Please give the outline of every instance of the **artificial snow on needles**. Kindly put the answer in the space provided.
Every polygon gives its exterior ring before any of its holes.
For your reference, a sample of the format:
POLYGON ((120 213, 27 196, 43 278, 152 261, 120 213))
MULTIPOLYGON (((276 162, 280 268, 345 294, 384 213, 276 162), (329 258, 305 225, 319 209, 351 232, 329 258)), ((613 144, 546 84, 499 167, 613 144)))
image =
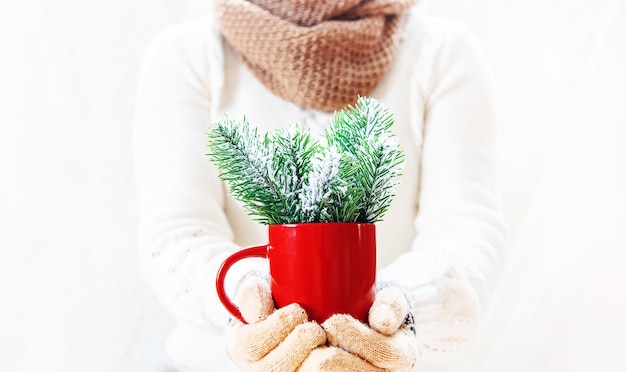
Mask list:
POLYGON ((296 124, 259 136, 257 129, 252 127, 245 117, 240 123, 227 118, 214 124, 209 131, 209 157, 220 170, 220 179, 228 184, 232 196, 243 203, 246 210, 263 224, 277 224, 319 222, 350 222, 373 223, 381 220, 390 205, 404 162, 404 157, 396 138, 390 130, 394 120, 387 108, 380 101, 367 97, 360 97, 355 105, 335 113, 326 129, 323 141, 312 141, 309 130, 296 124))

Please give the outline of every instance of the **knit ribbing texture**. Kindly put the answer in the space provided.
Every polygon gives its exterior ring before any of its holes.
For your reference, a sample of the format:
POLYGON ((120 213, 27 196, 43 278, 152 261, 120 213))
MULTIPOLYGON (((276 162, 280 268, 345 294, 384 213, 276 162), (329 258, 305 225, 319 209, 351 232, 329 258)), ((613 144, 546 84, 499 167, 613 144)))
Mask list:
POLYGON ((359 96, 368 96, 376 88, 392 61, 401 40, 401 25, 404 14, 417 0, 216 0, 216 11, 223 36, 258 80, 275 94, 301 107, 325 111, 335 111, 354 104, 359 96))

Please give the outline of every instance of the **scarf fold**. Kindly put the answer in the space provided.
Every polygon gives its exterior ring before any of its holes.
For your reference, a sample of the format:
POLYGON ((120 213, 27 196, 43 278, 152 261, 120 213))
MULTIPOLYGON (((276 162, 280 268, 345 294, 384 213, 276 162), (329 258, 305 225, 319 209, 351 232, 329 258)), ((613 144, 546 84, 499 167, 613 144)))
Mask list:
POLYGON ((403 15, 417 0, 216 0, 216 11, 223 36, 258 80, 275 94, 302 107, 325 111, 334 111, 355 103, 358 97, 370 95, 382 78, 392 61, 401 40, 401 21, 403 15))

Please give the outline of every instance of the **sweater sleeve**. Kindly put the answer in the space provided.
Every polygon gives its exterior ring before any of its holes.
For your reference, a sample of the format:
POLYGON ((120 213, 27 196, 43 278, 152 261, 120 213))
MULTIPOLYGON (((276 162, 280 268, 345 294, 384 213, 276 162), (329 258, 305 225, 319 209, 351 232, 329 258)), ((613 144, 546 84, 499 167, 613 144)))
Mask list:
POLYGON ((422 75, 421 83, 425 104, 419 209, 415 223, 417 234, 410 250, 378 273, 379 280, 394 281, 406 288, 412 298, 421 359, 425 361, 441 359, 456 355, 474 337, 480 315, 503 263, 505 246, 505 229, 500 213, 499 198, 496 185, 496 133, 491 76, 485 58, 476 42, 466 28, 457 28, 447 34, 433 63, 422 75))
MULTIPOLYGON (((136 104, 134 140, 136 183, 139 203, 140 221, 138 236, 140 259, 144 275, 161 301, 175 317, 203 326, 224 325, 228 316, 218 301, 215 286, 216 271, 224 258, 239 248, 233 241, 233 235, 225 213, 225 191, 217 176, 217 170, 206 157, 208 140, 206 133, 211 123, 211 86, 207 80, 211 78, 211 58, 220 59, 214 55, 219 48, 211 47, 211 42, 219 42, 219 38, 212 38, 209 23, 201 20, 170 27, 158 35, 146 52, 140 74, 136 104)), ((245 273, 246 267, 234 265, 227 278, 229 288, 245 273)))

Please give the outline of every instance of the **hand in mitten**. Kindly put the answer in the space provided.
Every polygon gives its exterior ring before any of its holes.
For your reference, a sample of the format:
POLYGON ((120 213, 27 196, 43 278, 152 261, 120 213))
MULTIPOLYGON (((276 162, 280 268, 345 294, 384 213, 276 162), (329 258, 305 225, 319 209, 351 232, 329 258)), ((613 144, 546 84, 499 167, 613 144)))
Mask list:
POLYGON ((249 324, 245 324, 233 319, 226 333, 227 351, 234 361, 247 371, 261 371, 290 372, 296 370, 313 349, 326 342, 326 337, 323 329, 317 323, 309 322, 306 312, 297 304, 292 304, 275 311, 275 309, 268 283, 257 277, 251 276, 243 282, 236 297, 236 302, 243 317, 249 324))
POLYGON ((304 362, 301 367, 300 371, 407 371, 411 369, 415 362, 417 354, 417 342, 413 322, 413 317, 410 304, 407 297, 398 287, 388 286, 379 290, 369 313, 369 326, 348 315, 342 314, 333 315, 322 324, 330 346, 315 349, 304 362))

